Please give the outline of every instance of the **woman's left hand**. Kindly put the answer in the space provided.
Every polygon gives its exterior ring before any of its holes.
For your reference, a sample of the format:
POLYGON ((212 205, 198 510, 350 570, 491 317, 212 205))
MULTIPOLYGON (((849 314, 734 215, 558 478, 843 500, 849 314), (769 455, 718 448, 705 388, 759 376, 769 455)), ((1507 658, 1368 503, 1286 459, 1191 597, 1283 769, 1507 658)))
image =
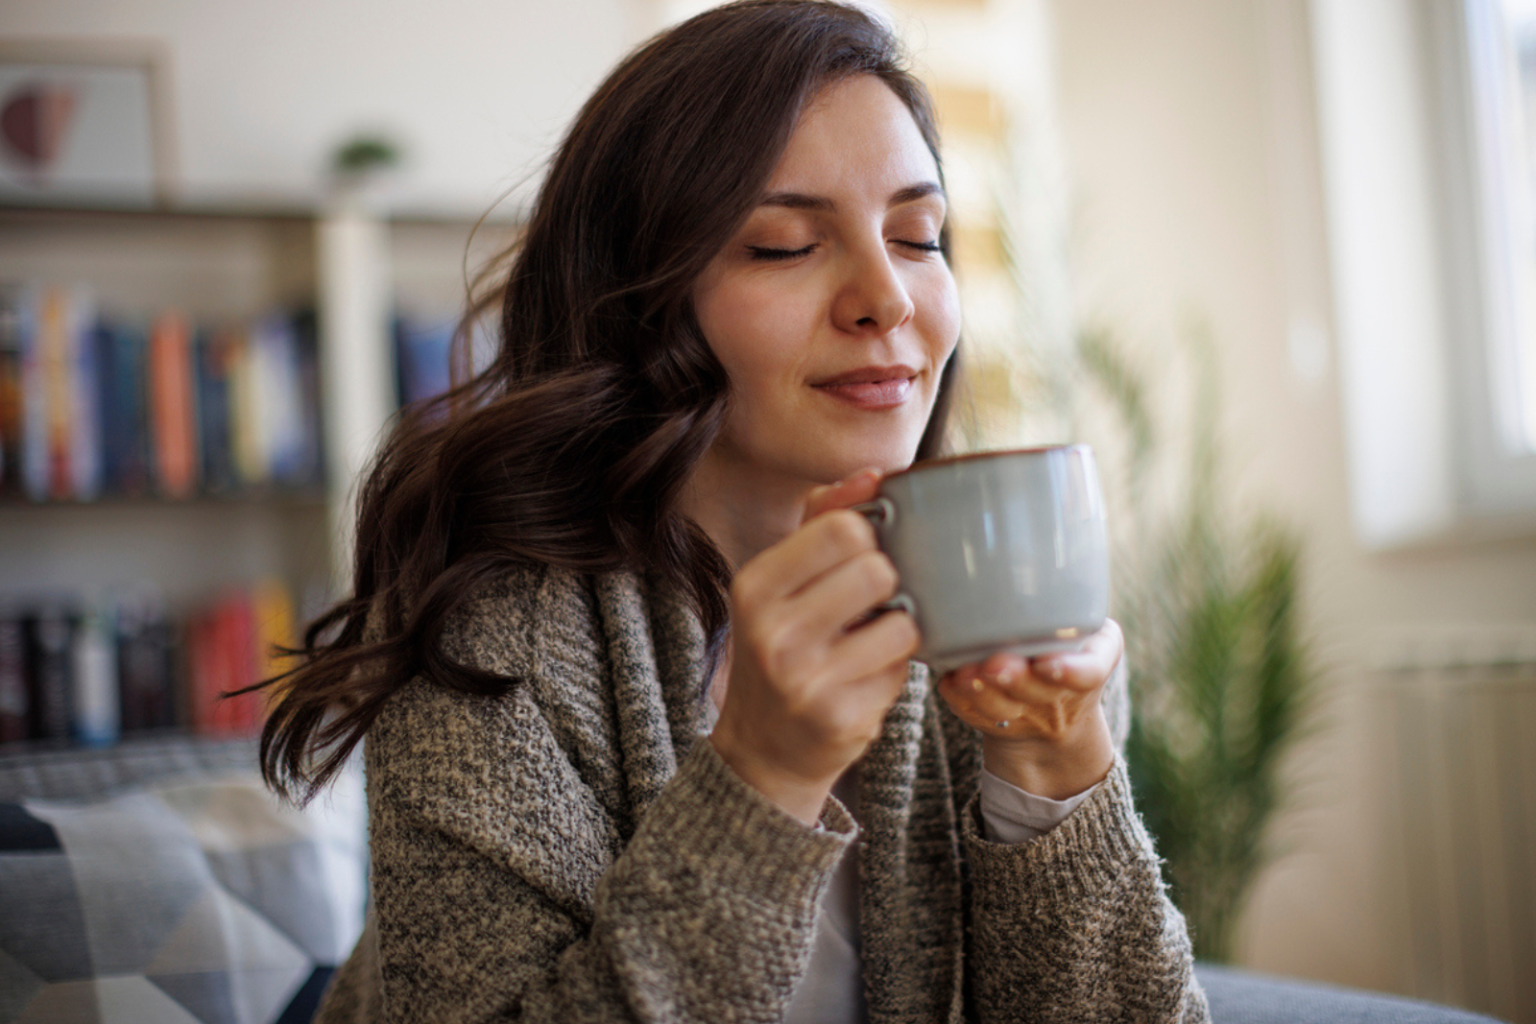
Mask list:
POLYGON ((1052 799, 1063 799, 1081 793, 1104 779, 1113 765, 1114 746, 1101 705, 1101 694, 1123 653, 1123 635, 1117 623, 1111 620, 1088 638, 1082 649, 1027 658, 1016 654, 998 653, 981 662, 954 670, 940 681, 939 693, 958 716, 983 734, 985 766, 990 772, 1028 792, 1052 799))

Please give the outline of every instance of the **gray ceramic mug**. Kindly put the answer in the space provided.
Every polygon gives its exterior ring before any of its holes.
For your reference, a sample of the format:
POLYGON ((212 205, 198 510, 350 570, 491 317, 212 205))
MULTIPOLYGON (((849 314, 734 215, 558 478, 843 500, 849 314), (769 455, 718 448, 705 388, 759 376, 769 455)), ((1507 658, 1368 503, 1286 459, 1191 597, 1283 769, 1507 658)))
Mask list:
POLYGON ((900 592, 883 607, 904 609, 914 615, 923 637, 916 657, 940 674, 1003 650, 1030 655, 1075 648, 1107 619, 1109 580, 1105 509, 1092 450, 1084 444, 977 454, 927 461, 883 479, 879 497, 856 508, 874 523, 880 545, 900 574, 900 592))

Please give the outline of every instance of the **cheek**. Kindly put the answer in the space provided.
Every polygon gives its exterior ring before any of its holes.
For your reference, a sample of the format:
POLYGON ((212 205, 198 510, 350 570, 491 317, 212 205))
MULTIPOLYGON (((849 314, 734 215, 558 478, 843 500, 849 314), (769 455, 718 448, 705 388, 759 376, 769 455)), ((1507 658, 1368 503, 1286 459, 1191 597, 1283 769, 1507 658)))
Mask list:
POLYGON ((921 290, 914 298, 918 331, 935 363, 942 363, 953 350, 958 340, 961 323, 960 305, 957 290, 952 276, 946 272, 925 281, 919 286, 921 290))
POLYGON ((804 290, 777 288, 765 282, 726 281, 695 298, 695 311, 704 336, 730 378, 733 389, 744 398, 773 380, 796 373, 807 348, 797 340, 808 337, 808 324, 815 316, 804 290))

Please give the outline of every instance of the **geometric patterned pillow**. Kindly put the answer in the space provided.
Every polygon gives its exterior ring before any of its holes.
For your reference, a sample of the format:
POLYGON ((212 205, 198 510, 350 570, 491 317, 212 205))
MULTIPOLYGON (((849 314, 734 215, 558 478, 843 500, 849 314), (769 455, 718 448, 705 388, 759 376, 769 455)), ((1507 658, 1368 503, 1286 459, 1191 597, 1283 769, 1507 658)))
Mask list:
POLYGON ((365 814, 360 777, 352 770, 303 812, 280 803, 250 771, 218 778, 196 777, 135 790, 93 802, 26 800, 0 804, 0 1022, 106 1023, 138 1021, 172 1024, 287 1024, 308 1021, 331 974, 354 945, 362 926, 366 893, 365 814))

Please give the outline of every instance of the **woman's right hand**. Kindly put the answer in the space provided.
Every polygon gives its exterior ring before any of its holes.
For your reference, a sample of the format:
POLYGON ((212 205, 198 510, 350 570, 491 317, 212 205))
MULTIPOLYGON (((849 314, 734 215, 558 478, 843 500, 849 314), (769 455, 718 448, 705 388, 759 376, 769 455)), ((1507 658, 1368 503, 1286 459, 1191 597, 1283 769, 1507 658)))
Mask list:
POLYGON ((809 498, 801 528, 741 566, 731 585, 732 651, 727 687, 721 715, 709 740, 737 775, 787 812, 810 825, 817 820, 834 782, 879 737, 885 714, 902 692, 908 673, 908 660, 919 648, 919 632, 910 614, 894 610, 864 622, 872 608, 896 594, 898 579, 893 564, 877 547, 872 525, 849 507, 874 498, 882 474, 869 469, 844 481, 814 490, 809 498))

